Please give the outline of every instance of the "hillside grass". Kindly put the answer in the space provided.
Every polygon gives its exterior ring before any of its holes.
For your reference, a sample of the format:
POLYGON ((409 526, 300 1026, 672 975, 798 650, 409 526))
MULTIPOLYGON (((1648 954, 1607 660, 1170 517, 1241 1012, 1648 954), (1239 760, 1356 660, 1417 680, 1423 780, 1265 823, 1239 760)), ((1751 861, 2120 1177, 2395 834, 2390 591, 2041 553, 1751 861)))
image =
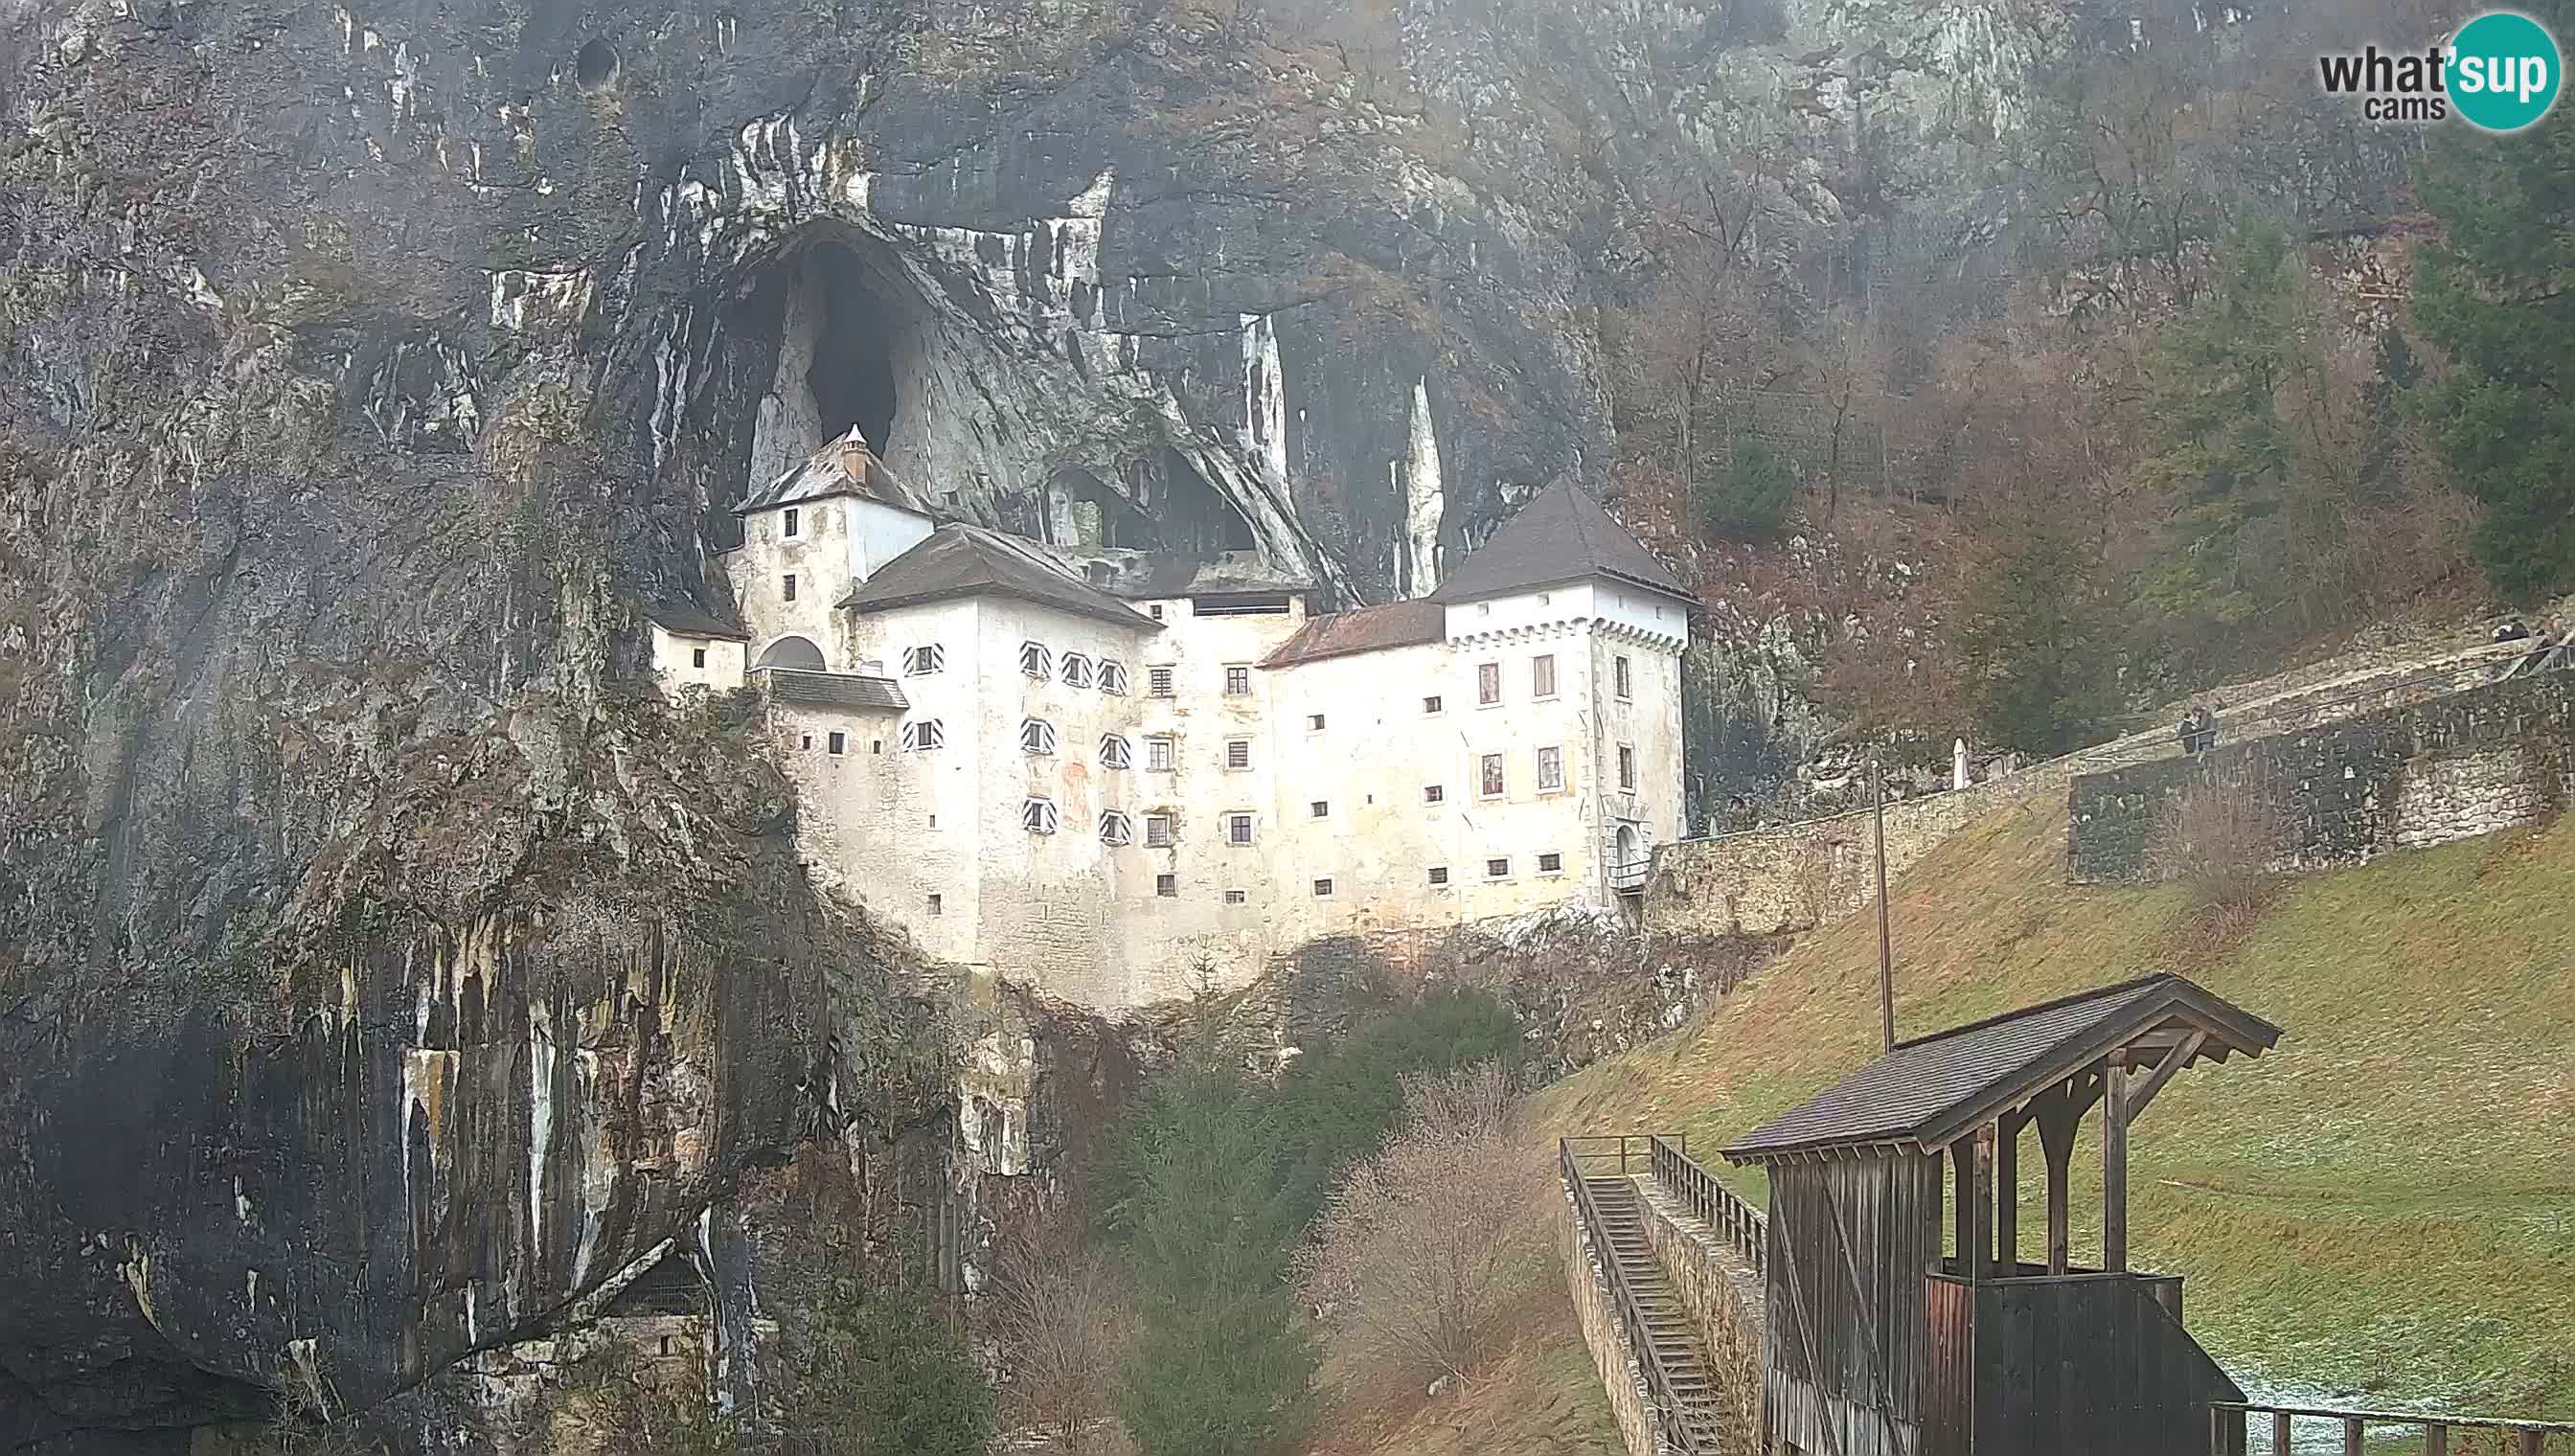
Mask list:
MULTIPOLYGON (((2082 888, 2065 883, 2063 804, 2040 801, 1965 829, 1896 883, 1893 903, 1898 1037, 1918 1035, 2052 996, 2159 970, 2177 970, 2284 1027, 2282 1043, 2262 1059, 2196 1067, 2176 1078, 2141 1117, 2131 1136, 2131 1265, 2184 1274, 2187 1324, 2255 1397, 2575 1419, 2575 818, 2283 881, 2256 918, 2211 942, 2180 888, 2082 888)), ((1865 913, 1808 936, 1780 961, 1676 1033, 1586 1069, 1536 1098, 1547 1156, 1557 1133, 1681 1129, 1705 1162, 1757 1201, 1762 1178, 1716 1159, 1713 1149, 1878 1051, 1875 919, 1865 913)), ((2099 1144, 2088 1135, 2075 1155, 2074 1228, 2078 1261, 2098 1255, 2099 1144)), ((2033 1134, 2022 1148, 2021 1255, 2043 1258, 2041 1163, 2033 1134)), ((1581 1355, 1568 1318, 1553 1338, 1581 1355)))

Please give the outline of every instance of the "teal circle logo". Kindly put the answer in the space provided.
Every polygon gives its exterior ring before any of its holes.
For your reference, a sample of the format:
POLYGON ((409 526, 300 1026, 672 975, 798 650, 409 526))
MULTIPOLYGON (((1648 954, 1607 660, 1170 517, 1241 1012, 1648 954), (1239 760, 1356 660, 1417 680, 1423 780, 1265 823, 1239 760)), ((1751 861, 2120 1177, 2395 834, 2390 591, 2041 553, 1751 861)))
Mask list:
POLYGON ((2452 38, 2444 81, 2452 105, 2466 122, 2488 132, 2512 132, 2530 126, 2547 113, 2560 91, 2561 56, 2554 38, 2537 21, 2513 12, 2491 12, 2467 22, 2452 38))

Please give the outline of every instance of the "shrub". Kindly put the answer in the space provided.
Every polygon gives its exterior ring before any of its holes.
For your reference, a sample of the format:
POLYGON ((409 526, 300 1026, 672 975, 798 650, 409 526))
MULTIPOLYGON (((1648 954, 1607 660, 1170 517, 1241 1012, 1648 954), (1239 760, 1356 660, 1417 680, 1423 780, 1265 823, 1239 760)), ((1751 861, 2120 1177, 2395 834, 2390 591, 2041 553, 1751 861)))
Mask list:
POLYGON ((1692 485, 1689 507, 1693 525, 1702 537, 1765 543, 1777 536, 1794 496, 1795 482, 1785 462, 1765 444, 1748 438, 1737 438, 1723 467, 1699 476, 1692 485))
POLYGON ((1464 1377, 1492 1353, 1507 1332, 1506 1318, 1534 1268, 1545 1258, 1545 1224, 1527 1213, 1544 1195, 1544 1164, 1528 1153, 1510 1080, 1497 1063, 1486 1062, 1438 1076, 1406 1077, 1404 1120, 1376 1154, 1357 1164, 1326 1202, 1316 1241, 1298 1256, 1308 1299, 1326 1311, 1339 1349, 1358 1369, 1409 1368, 1464 1377))

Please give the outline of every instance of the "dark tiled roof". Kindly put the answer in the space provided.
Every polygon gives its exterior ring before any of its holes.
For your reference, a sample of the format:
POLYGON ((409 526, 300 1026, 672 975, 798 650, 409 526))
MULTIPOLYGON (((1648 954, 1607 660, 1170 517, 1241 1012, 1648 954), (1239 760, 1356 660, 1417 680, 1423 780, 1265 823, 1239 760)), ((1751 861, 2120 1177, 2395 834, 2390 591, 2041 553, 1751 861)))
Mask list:
POLYGON ((1443 638, 1445 609, 1434 601, 1420 599, 1312 618, 1260 665, 1265 668, 1277 668, 1358 653, 1437 642, 1443 638))
POLYGON ((736 515, 840 496, 858 497, 927 517, 932 514, 917 493, 869 450, 861 433, 854 427, 847 435, 823 447, 802 464, 786 472, 735 507, 736 515))
POLYGON ((1850 1153, 1888 1144, 1935 1147, 2070 1074, 2073 1069, 2148 1030, 2173 1020, 2211 1032, 2199 1056, 2217 1060, 2236 1052, 2255 1056, 2276 1042, 2280 1029, 2177 975, 2157 975, 2043 1003, 1903 1043, 1723 1149, 1726 1158, 1740 1163, 1838 1148, 1850 1153))
POLYGON ((1150 633, 1160 626, 1109 595, 1085 583, 1033 545, 975 527, 953 524, 938 528, 933 534, 890 562, 841 601, 841 608, 861 612, 882 611, 925 602, 980 595, 1004 595, 1150 633))
POLYGON ((769 693, 779 702, 801 706, 861 710, 905 711, 910 706, 897 681, 890 678, 827 673, 790 669, 767 669, 769 693))
POLYGON ((748 634, 739 627, 687 603, 656 604, 644 605, 643 612, 647 619, 667 631, 678 635, 735 641, 748 641, 748 634))
POLYGON ((1432 595, 1432 601, 1457 602, 1514 594, 1598 575, 1687 600, 1692 594, 1587 493, 1561 482, 1540 492, 1478 549, 1468 554, 1432 595))

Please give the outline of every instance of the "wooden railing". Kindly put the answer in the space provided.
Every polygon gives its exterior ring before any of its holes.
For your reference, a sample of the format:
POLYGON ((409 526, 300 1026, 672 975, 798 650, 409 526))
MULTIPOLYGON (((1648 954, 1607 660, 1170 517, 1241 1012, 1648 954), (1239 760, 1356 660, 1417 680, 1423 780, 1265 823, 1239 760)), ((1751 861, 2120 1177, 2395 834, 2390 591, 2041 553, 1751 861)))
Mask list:
POLYGON ((1635 1294, 1625 1280, 1603 1218, 1589 1189, 1574 1144, 1614 1143, 1619 1173, 1627 1172, 1630 1142, 1648 1139, 1609 1135, 1559 1138, 1560 1171, 1599 1263, 1628 1344, 1643 1371, 1656 1414, 1656 1424, 1672 1451, 1682 1456, 1694 1456, 1701 1450, 1696 1433, 1688 1426, 1676 1381, 1663 1362, 1635 1294))
MULTIPOLYGON (((2251 1445, 2248 1428, 2255 1413, 2269 1415, 2271 1456, 2290 1456, 2293 1421, 2304 1418, 2338 1422, 2344 1456, 2362 1456, 2367 1427, 2403 1426, 2420 1429, 2422 1451, 2428 1456, 2447 1456, 2452 1431, 2491 1431, 2512 1438, 2517 1456, 2543 1456, 2550 1435, 2575 1437, 2575 1423, 2565 1423, 2433 1414, 2302 1407, 2249 1402, 2214 1402, 2210 1414, 2210 1450, 2213 1456, 2247 1452, 2251 1445)), ((2560 1451, 2575 1450, 2575 1440, 2557 1443, 2560 1451)))
POLYGON ((1648 1136, 1649 1169, 1659 1184, 1703 1221, 1720 1232, 1755 1273, 1766 1272, 1766 1215, 1727 1187, 1686 1154, 1686 1133, 1669 1138, 1659 1134, 1648 1136))

